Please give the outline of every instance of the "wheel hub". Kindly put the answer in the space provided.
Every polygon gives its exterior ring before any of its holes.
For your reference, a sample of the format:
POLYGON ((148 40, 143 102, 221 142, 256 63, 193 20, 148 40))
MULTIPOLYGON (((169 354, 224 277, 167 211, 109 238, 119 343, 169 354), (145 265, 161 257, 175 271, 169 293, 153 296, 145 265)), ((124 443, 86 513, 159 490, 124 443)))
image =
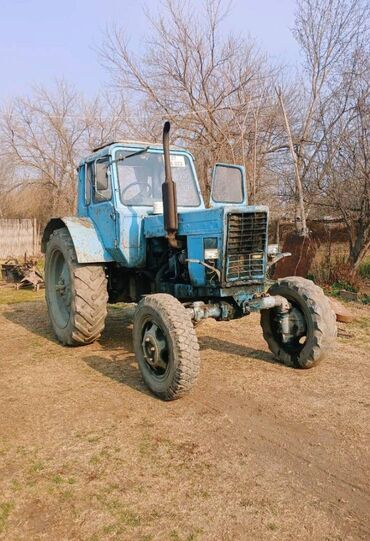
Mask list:
POLYGON ((70 272, 68 264, 62 251, 56 249, 52 254, 50 260, 50 267, 48 271, 48 287, 50 303, 53 311, 53 315, 56 320, 59 327, 64 328, 68 323, 70 315, 72 300, 72 284, 70 272))
POLYGON ((307 329, 305 320, 303 315, 300 310, 293 306, 288 312, 282 312, 277 314, 277 320, 280 328, 280 332, 282 339, 283 343, 288 343, 301 338, 306 335, 307 329))
POLYGON ((165 337, 159 326, 152 322, 145 330, 143 335, 142 346, 145 360, 150 367, 156 371, 163 373, 167 367, 166 357, 167 355, 167 345, 165 337))
POLYGON ((64 295, 66 288, 66 284, 65 284, 63 279, 61 278, 55 287, 56 291, 62 296, 64 295))
POLYGON ((71 303, 71 294, 70 296, 71 290, 69 280, 67 279, 63 276, 61 276, 55 287, 55 289, 61 300, 62 300, 66 307, 69 307, 71 303))

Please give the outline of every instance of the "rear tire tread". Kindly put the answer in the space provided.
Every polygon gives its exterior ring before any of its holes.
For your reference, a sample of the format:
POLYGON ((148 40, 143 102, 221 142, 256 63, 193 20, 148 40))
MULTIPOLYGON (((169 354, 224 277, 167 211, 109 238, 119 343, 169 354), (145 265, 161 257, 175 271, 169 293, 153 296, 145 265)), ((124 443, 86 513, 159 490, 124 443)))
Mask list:
POLYGON ((297 357, 284 351, 283 347, 275 340, 271 328, 268 310, 261 311, 261 324, 264 338, 276 359, 283 362, 287 365, 302 368, 310 368, 316 365, 319 361, 323 359, 332 348, 337 333, 336 318, 329 301, 325 295, 322 289, 311 281, 301 277, 286 277, 278 280, 269 290, 269 294, 274 295, 283 295, 281 291, 281 287, 288 287, 301 297, 305 302, 312 317, 313 334, 312 335, 310 348, 304 348, 297 357))
MULTIPOLYGON (((70 234, 66 228, 62 228, 53 232, 50 237, 48 245, 52 242, 56 242, 64 248, 66 257, 68 257, 71 275, 71 280, 72 294, 70 319, 67 326, 67 330, 60 331, 53 322, 52 314, 50 317, 55 332, 59 340, 65 345, 76 346, 89 344, 98 339, 104 329, 107 312, 108 293, 107 288, 107 279, 103 265, 86 265, 78 263, 73 243, 70 234)), ((53 310, 47 298, 48 303, 49 313, 53 310)))

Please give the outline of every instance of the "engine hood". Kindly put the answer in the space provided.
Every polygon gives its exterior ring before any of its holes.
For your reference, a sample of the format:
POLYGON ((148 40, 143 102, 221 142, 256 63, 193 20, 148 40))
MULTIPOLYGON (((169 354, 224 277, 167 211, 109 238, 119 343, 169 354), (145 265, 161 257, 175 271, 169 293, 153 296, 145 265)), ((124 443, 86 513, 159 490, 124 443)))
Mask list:
MULTIPOLYGON (((179 226, 178 231, 178 236, 182 236, 202 234, 210 232, 215 233, 220 233, 222 229, 224 209, 204 209, 199 210, 179 212, 178 217, 178 222, 179 226)), ((145 238, 162 237, 166 236, 163 220, 163 215, 149 215, 144 218, 144 234, 145 238)))
MULTIPOLYGON (((268 212, 268 207, 264 206, 246 206, 243 208, 239 207, 226 206, 221 208, 216 208, 187 211, 180 211, 178 215, 179 223, 178 236, 199 235, 211 234, 222 235, 224 228, 224 214, 232 212, 242 213, 255 212, 268 212)), ((163 215, 147 215, 144 219, 144 235, 146 238, 161 237, 165 237, 166 233, 164 228, 163 215)))

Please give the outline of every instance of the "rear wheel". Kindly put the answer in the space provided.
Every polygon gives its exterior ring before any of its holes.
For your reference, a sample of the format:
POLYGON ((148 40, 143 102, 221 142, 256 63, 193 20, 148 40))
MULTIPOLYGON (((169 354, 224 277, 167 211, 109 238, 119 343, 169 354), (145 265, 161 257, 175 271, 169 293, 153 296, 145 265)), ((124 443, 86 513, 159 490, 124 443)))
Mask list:
POLYGON ((200 361, 198 341, 189 315, 184 307, 176 298, 167 294, 153 294, 145 297, 138 305, 134 315, 133 332, 133 343, 136 356, 142 376, 146 384, 153 393, 165 400, 171 400, 179 398, 189 391, 194 384, 198 376, 200 361))
POLYGON ((65 345, 75 346, 88 344, 99 338, 104 328, 107 311, 107 304, 108 298, 106 277, 104 267, 100 265, 84 265, 78 264, 72 240, 66 228, 61 228, 51 234, 46 250, 45 273, 45 286, 47 303, 50 320, 57 338, 65 345))
POLYGON ((299 277, 289 277, 278 280, 267 292, 272 295, 279 295, 285 297, 289 302, 291 307, 288 314, 284 314, 277 308, 261 311, 261 324, 265 340, 276 359, 289 366, 304 368, 312 367, 325 357, 334 344, 336 335, 336 318, 328 300, 321 288, 315 285, 312 281, 299 277))

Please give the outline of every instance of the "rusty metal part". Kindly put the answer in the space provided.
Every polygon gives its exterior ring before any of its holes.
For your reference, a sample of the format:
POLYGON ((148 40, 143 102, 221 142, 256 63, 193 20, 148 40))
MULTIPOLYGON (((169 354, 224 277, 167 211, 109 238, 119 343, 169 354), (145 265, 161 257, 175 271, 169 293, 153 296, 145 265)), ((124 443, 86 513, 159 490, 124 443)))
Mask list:
POLYGON ((37 268, 37 261, 33 259, 27 259, 25 256, 24 264, 20 263, 17 259, 12 259, 7 261, 1 265, 1 273, 4 280, 8 282, 15 283, 17 289, 24 287, 31 287, 37 291, 40 287, 44 285, 44 278, 41 272, 37 268))
POLYGON ((280 309, 281 312, 285 313, 289 312, 290 304, 286 298, 279 295, 272 296, 268 295, 265 295, 254 298, 246 303, 246 309, 250 312, 258 311, 267 309, 271 309, 276 307, 280 309))

